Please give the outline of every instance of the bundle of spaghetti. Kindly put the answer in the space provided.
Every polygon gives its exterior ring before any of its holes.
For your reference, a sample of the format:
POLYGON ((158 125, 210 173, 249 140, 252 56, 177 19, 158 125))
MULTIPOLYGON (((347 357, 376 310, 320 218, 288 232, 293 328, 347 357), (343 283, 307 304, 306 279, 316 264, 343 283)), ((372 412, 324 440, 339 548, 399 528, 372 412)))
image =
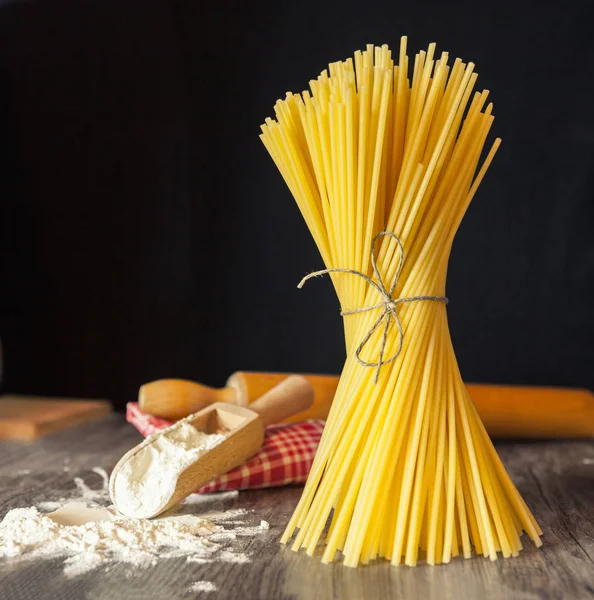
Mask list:
POLYGON ((472 93, 477 79, 473 65, 457 59, 450 65, 447 52, 436 58, 434 43, 416 55, 410 80, 406 38, 402 38, 396 66, 387 46, 367 48, 346 61, 333 63, 301 94, 289 94, 275 105, 276 119, 266 119, 260 136, 292 193, 322 256, 333 283, 344 315, 347 357, 326 426, 303 493, 281 541, 312 555, 323 541, 322 562, 330 562, 342 551, 345 565, 354 567, 380 557, 413 566, 422 558, 430 564, 446 563, 459 554, 467 559, 473 551, 493 559, 515 555, 522 549, 521 536, 525 531, 537 546, 541 545, 539 527, 501 463, 463 384, 448 330, 444 298, 448 259, 456 231, 501 142, 496 139, 480 163, 493 118, 487 91, 472 93), (380 287, 391 290, 389 307, 380 287), (401 327, 387 314, 396 309, 401 327), (379 283, 372 286, 361 274, 379 283))

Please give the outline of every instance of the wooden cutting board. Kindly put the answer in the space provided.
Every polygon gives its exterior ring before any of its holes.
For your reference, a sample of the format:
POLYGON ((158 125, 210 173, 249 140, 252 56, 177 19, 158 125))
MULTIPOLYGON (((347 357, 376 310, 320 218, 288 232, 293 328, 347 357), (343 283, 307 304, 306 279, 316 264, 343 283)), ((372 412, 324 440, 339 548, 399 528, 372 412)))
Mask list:
POLYGON ((0 440, 18 440, 31 441, 52 432, 66 429, 96 420, 110 413, 111 409, 110 402, 103 400, 94 400, 47 398, 35 396, 5 395, 0 397, 0 440))

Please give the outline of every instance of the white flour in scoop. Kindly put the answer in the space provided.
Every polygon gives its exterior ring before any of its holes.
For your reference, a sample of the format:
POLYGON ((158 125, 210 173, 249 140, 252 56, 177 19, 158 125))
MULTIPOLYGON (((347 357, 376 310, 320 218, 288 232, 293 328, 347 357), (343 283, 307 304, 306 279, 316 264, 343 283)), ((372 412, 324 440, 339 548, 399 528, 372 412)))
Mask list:
POLYGON ((112 484, 112 499, 119 512, 131 517, 153 517, 171 496, 179 475, 192 463, 203 454, 223 441, 226 436, 218 433, 207 434, 198 430, 186 420, 181 420, 170 427, 146 438, 140 450, 129 459, 117 473, 112 484))

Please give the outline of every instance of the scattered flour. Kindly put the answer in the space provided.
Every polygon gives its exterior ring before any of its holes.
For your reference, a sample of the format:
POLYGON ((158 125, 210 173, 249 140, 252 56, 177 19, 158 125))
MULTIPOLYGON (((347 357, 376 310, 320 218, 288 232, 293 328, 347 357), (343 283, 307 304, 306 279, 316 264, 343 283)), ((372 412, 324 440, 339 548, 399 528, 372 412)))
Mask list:
POLYGON ((12 557, 28 553, 35 557, 52 557, 61 556, 67 558, 65 572, 69 575, 81 574, 107 561, 115 561, 145 567, 155 564, 159 558, 182 556, 188 553, 200 553, 204 548, 200 538, 214 532, 215 525, 197 516, 180 522, 170 517, 151 520, 136 520, 120 516, 112 509, 87 507, 84 502, 70 502, 53 513, 42 514, 35 508, 16 509, 9 512, 0 525, 0 557, 12 557))
POLYGON ((208 564, 215 561, 199 556, 191 555, 189 555, 186 560, 188 563, 203 564, 208 564))
MULTIPOLYGON (((12 509, 0 524, 0 559, 21 560, 64 558, 63 571, 70 578, 100 567, 108 568, 115 563, 123 563, 136 568, 148 568, 161 559, 185 557, 188 562, 198 564, 221 562, 243 564, 251 562, 250 556, 240 550, 243 546, 237 539, 244 536, 254 536, 269 529, 269 524, 262 520, 259 526, 249 526, 245 520, 251 512, 241 508, 224 511, 206 511, 202 514, 196 514, 196 509, 207 509, 225 500, 236 498, 238 491, 189 496, 175 511, 171 511, 155 520, 129 518, 117 512, 115 506, 108 506, 107 475, 104 470, 97 467, 92 470, 103 478, 102 489, 92 489, 79 477, 75 481, 79 497, 69 502, 62 498, 58 501, 43 501, 35 507, 12 509)), ((195 585, 214 585, 207 581, 199 581, 195 585)), ((193 591, 217 591, 213 589, 193 589, 193 591)))
POLYGON ((77 487, 81 498, 90 502, 98 502, 110 499, 109 498, 108 485, 108 476, 105 470, 99 467, 93 467, 92 471, 100 475, 103 480, 103 485, 101 489, 97 490, 92 489, 87 486, 82 478, 78 477, 74 477, 74 482, 77 487))
POLYGON ((207 434, 198 430, 185 419, 179 421, 170 427, 148 437, 118 471, 114 479, 111 483, 112 499, 120 512, 130 517, 144 518, 154 516, 167 502, 173 493, 179 475, 192 463, 203 454, 222 442, 226 436, 219 433, 207 434))
POLYGON ((103 482, 103 486, 102 490, 108 491, 109 476, 108 476, 106 471, 103 469, 99 467, 94 467, 93 466, 92 471, 98 474, 102 477, 103 482))
POLYGON ((204 514, 204 517, 214 521, 224 521, 231 524, 243 524, 243 521, 232 520, 240 516, 246 515, 248 511, 244 509, 241 508, 237 509, 232 509, 225 511, 210 511, 204 514))
POLYGON ((45 513, 55 511, 62 507, 65 501, 63 497, 60 501, 46 501, 38 503, 37 508, 45 513))
POLYGON ((224 562, 234 563, 241 564, 245 564, 251 562, 249 555, 242 553, 233 552, 228 550, 224 550, 219 554, 219 559, 224 562))
POLYGON ((213 494, 193 494, 189 496, 184 500, 184 504, 193 506, 203 504, 211 504, 213 499, 221 501, 237 498, 239 494, 238 490, 232 490, 228 491, 222 492, 217 492, 213 494))
POLYGON ((189 587, 189 591, 194 592, 216 592, 218 588, 210 581, 196 581, 189 587))
POLYGON ((232 541, 236 539, 236 532, 224 530, 213 534, 210 538, 211 541, 216 542, 221 542, 232 541))

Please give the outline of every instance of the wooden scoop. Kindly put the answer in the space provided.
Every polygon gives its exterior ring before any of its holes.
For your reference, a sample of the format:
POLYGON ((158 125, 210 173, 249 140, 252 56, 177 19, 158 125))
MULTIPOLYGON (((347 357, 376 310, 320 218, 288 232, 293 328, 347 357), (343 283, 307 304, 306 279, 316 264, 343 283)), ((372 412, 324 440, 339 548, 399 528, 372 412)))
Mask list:
POLYGON ((208 434, 225 432, 226 437, 220 443, 203 453, 183 470, 167 491, 161 504, 149 512, 142 509, 131 514, 126 513, 126 508, 118 505, 115 483, 119 473, 126 463, 140 451, 155 443, 159 436, 166 434, 171 428, 165 429, 150 437, 124 455, 116 465, 110 478, 109 487, 112 500, 120 512, 130 517, 149 518, 154 517, 173 507, 189 495, 219 475, 223 474, 242 464, 260 450, 264 439, 264 427, 270 424, 277 423, 291 415, 308 409, 313 403, 313 387, 303 376, 292 375, 251 404, 249 408, 223 403, 216 403, 188 417, 185 422, 190 424, 198 430, 208 434))

